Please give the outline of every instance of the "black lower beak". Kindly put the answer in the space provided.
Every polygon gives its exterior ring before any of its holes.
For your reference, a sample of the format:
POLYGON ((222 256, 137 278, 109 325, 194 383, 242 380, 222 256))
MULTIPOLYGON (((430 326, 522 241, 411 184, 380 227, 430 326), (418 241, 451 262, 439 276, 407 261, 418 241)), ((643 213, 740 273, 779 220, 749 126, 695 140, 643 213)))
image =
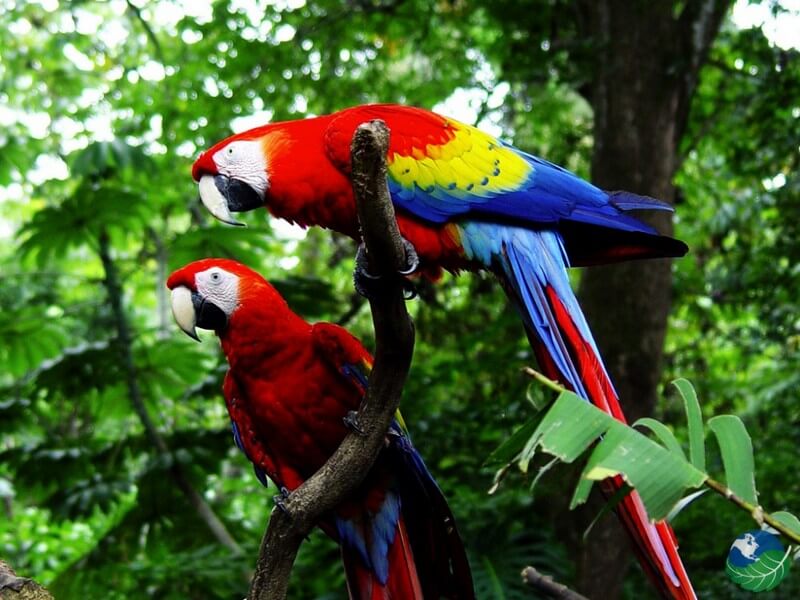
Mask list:
POLYGON ((224 330, 227 325, 227 315, 218 307, 196 292, 192 294, 192 302, 195 308, 196 320, 196 325, 201 328, 211 330, 218 332, 224 330))
POLYGON ((228 209, 232 212, 244 212, 256 209, 263 206, 263 199, 251 186, 240 180, 222 175, 216 175, 214 178, 215 185, 227 202, 228 209))

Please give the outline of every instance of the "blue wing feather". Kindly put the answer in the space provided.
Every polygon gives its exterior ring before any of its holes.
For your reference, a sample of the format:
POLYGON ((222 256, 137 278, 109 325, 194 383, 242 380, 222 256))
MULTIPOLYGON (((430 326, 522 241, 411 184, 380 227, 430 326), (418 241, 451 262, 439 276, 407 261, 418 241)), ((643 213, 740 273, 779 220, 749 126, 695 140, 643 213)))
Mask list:
MULTIPOLYGON (((527 178, 515 189, 493 191, 480 185, 459 189, 453 184, 449 186, 425 185, 405 186, 389 175, 389 189, 395 204, 418 217, 433 223, 443 223, 458 217, 474 217, 481 220, 519 220, 521 224, 552 224, 563 220, 577 222, 626 231, 656 234, 654 229, 632 217, 624 215, 624 211, 635 209, 672 210, 667 203, 625 192, 608 193, 561 167, 535 156, 523 152, 504 142, 499 142, 528 162, 532 169, 527 178)), ((482 183, 488 182, 488 177, 492 172, 489 168, 482 183)), ((419 169, 429 169, 426 165, 420 163, 419 169)))

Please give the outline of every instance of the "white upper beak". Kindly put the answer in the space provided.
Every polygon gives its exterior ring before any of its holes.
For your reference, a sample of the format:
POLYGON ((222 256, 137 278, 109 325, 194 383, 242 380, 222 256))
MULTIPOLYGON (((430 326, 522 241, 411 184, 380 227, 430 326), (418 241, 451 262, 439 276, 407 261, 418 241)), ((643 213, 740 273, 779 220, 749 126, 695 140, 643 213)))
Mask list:
POLYGON ((214 175, 206 174, 201 177, 199 184, 199 192, 201 200, 204 205, 211 213, 214 217, 223 222, 231 225, 244 226, 244 224, 233 219, 229 210, 227 200, 222 194, 215 184, 214 175))
POLYGON ((195 329, 196 321, 196 317, 195 308, 192 299, 192 292, 186 286, 180 286, 173 289, 171 293, 171 307, 174 318, 179 327, 186 333, 195 340, 200 341, 195 329))

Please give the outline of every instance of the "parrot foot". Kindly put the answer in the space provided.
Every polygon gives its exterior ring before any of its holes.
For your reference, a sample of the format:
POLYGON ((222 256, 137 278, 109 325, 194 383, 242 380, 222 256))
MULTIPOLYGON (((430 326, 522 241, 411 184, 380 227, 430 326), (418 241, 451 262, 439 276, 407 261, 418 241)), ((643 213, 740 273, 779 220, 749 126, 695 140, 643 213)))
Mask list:
POLYGON ((286 515, 290 517, 292 516, 288 509, 286 505, 286 501, 289 497, 290 493, 286 487, 281 486, 279 489, 279 493, 273 497, 273 501, 276 507, 280 510, 286 515))
POLYGON ((350 410, 347 414, 343 419, 344 424, 347 428, 361 436, 365 436, 366 434, 359 421, 357 411, 350 410))
MULTIPOLYGON (((355 267, 353 275, 355 290, 362 296, 368 299, 373 298, 383 292, 384 287, 382 281, 382 277, 373 275, 368 272, 368 263, 365 246, 362 242, 358 247, 355 262, 355 267)), ((413 274, 419 266, 419 257, 413 245, 406 238, 401 238, 405 253, 406 261, 406 267, 399 272, 405 300, 413 299, 417 294, 414 284, 406 279, 407 276, 413 274)))
POLYGON ((420 261, 418 254, 413 244, 405 238, 401 237, 402 244, 404 249, 406 261, 406 268, 399 271, 399 275, 407 276, 413 274, 418 269, 420 261))

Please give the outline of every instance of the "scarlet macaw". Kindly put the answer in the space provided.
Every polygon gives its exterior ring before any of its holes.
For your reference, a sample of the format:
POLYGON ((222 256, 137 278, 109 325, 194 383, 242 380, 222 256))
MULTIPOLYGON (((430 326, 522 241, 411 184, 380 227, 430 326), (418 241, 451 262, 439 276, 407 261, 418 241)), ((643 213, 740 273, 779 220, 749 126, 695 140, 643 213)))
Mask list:
MULTIPOLYGON (((198 181, 202 202, 219 220, 235 224, 230 213, 266 206, 273 215, 304 226, 319 225, 359 239, 356 211, 350 180, 350 142, 358 124, 381 118, 389 127, 388 182, 401 234, 416 249, 421 271, 434 278, 443 270, 489 270, 497 276, 521 313, 541 369, 618 419, 625 421, 615 392, 568 279, 566 268, 640 258, 683 256, 688 248, 682 242, 659 234, 655 230, 625 213, 634 209, 672 210, 666 203, 626 192, 605 192, 560 167, 526 153, 471 126, 422 109, 395 105, 365 105, 310 119, 269 124, 227 138, 201 154, 193 166, 193 178, 198 181)), ((651 524, 635 491, 621 501, 619 513, 636 546, 641 563, 662 594, 674 598, 695 598, 693 589, 679 557, 672 529, 665 523, 651 524)), ((620 487, 621 479, 606 486, 620 487)))
MULTIPOLYGON (((282 489, 292 491, 321 467, 347 434, 345 418, 360 406, 373 360, 358 340, 341 327, 328 323, 310 324, 293 312, 274 288, 258 274, 240 263, 224 259, 203 259, 175 271, 168 279, 173 312, 179 327, 197 340, 195 326, 216 331, 229 364, 223 389, 236 444, 253 463, 258 478, 266 485, 267 476, 282 489)), ((409 439, 398 413, 376 462, 354 495, 319 525, 340 544, 351 598, 364 600, 441 598, 474 599, 469 565, 452 514, 438 486, 409 439)))

